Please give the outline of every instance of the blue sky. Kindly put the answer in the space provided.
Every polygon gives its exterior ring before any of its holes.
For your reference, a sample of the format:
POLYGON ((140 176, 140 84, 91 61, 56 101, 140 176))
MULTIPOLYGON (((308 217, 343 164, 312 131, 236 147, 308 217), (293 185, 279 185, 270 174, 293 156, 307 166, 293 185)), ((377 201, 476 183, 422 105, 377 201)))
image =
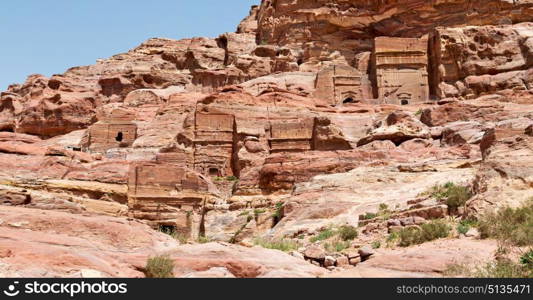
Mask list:
POLYGON ((49 76, 53 74, 62 73, 67 69, 74 66, 94 64, 96 59, 109 57, 135 47, 151 37, 163 37, 177 39, 198 36, 215 37, 222 33, 235 31, 238 24, 248 13, 251 5, 259 4, 260 0, 77 0, 7 0, 0 2, 0 91, 5 90, 9 84, 23 82, 28 75, 37 73, 49 76))

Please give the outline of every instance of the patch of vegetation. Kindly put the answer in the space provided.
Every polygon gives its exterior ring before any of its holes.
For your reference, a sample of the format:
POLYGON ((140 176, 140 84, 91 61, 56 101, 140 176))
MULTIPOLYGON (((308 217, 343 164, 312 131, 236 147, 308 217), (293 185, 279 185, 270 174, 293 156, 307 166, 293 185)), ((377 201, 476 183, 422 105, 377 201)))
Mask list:
POLYGON ((174 266, 174 261, 167 256, 157 256, 155 257, 149 258, 145 267, 145 274, 147 278, 174 278, 173 272, 174 266))
POLYGON ((198 243, 203 244, 209 243, 212 241, 209 238, 204 236, 200 236, 198 239, 198 243))
POLYGON ((449 208, 456 209, 460 207, 464 207, 466 205, 467 201, 471 199, 473 195, 469 188, 468 187, 460 186, 454 186, 448 190, 448 196, 446 200, 446 204, 449 208))
POLYGON ((460 264, 450 265, 444 273, 445 276, 457 276, 473 278, 533 278, 533 269, 527 267, 507 259, 497 261, 488 263, 475 267, 460 264))
POLYGON ((372 247, 373 249, 377 249, 381 248, 381 241, 375 241, 372 243, 372 247))
POLYGON ((284 252, 288 252, 299 249, 299 245, 297 242, 283 239, 284 240, 271 240, 258 238, 254 240, 254 244, 260 246, 264 248, 269 249, 279 250, 284 252))
POLYGON ((349 225, 344 225, 339 228, 338 233, 340 237, 343 241, 352 241, 356 238, 358 237, 358 233, 357 228, 354 227, 349 225))
POLYGON ((449 236, 451 229, 447 224, 442 221, 432 221, 432 222, 421 225, 420 228, 416 227, 410 227, 402 229, 398 234, 400 239, 399 246, 404 247, 420 244, 442 238, 445 238, 449 236))
POLYGON ((216 176, 214 179, 215 182, 219 182, 224 181, 224 177, 216 176))
POLYGON ((387 247, 391 247, 396 244, 399 239, 400 238, 398 233, 397 232, 393 232, 387 237, 386 241, 387 247))
POLYGON ((250 212, 248 211, 244 211, 242 212, 237 216, 240 217, 245 216, 249 216, 250 214, 250 212))
POLYGON ((247 218, 246 222, 237 230, 229 241, 229 243, 234 244, 238 242, 238 236, 243 232, 250 222, 254 219, 252 215, 248 215, 247 218))
POLYGON ((324 245, 325 249, 329 252, 340 252, 351 247, 351 243, 347 241, 333 241, 335 242, 327 243, 324 245))
POLYGON ((380 203, 379 209, 377 213, 368 212, 364 215, 360 217, 362 221, 363 220, 370 220, 375 219, 379 217, 381 217, 381 219, 386 220, 390 219, 392 212, 387 204, 382 203, 381 205, 380 203))
POLYGON ((280 202, 276 203, 275 211, 272 216, 274 220, 274 226, 278 224, 281 220, 283 215, 283 209, 284 203, 280 202))
POLYGON ((176 233, 174 238, 180 242, 180 244, 184 244, 188 243, 189 239, 188 235, 187 235, 183 233, 178 233, 180 232, 176 233))
POLYGON ((382 203, 379 207, 379 211, 378 213, 380 217, 384 220, 387 220, 391 218, 392 212, 389 208, 387 204, 382 203))
POLYGON ((479 221, 477 219, 471 218, 466 218, 460 221, 460 223, 461 225, 470 227, 471 228, 478 227, 479 225, 479 221))
POLYGON ((424 111, 423 109, 419 109, 415 114, 416 117, 417 115, 417 117, 422 115, 424 111))
POLYGON ((521 256, 520 261, 521 264, 530 269, 533 270, 533 248, 531 248, 531 249, 521 256))
POLYGON ((461 220, 457 226, 457 232, 461 234, 466 234, 471 229, 479 226, 479 224, 477 220, 472 218, 467 218, 462 220, 461 220))
POLYGON ((479 223, 479 230, 482 238, 492 238, 496 239, 502 244, 522 247, 523 246, 533 246, 533 199, 531 199, 522 206, 518 208, 503 208, 496 212, 489 212, 481 217, 479 223))
POLYGON ((318 234, 318 235, 311 238, 310 240, 313 244, 314 242, 326 240, 334 236, 336 233, 332 228, 328 228, 323 230, 318 234))
POLYGON ((469 225, 461 224, 461 223, 457 225, 457 231, 459 234, 463 234, 463 235, 465 234, 471 229, 469 225))
POLYGON ((445 201, 449 208, 456 209, 465 205, 473 196, 473 194, 467 186, 460 186, 448 181, 445 185, 437 185, 431 188, 428 192, 424 193, 440 201, 445 201))
POLYGON ((362 220, 371 220, 377 218, 379 215, 377 213, 373 213, 367 212, 365 215, 361 216, 362 220))
POLYGON ((533 249, 531 249, 523 255, 518 263, 508 259, 503 259, 476 267, 460 264, 450 265, 444 273, 447 276, 455 276, 479 278, 533 278, 533 249))
POLYGON ((257 220, 259 216, 266 213, 266 210, 264 209, 255 209, 254 211, 254 215, 257 220))
POLYGON ((509 260, 503 260, 489 263, 484 266, 476 268, 476 269, 472 275, 472 277, 479 278, 533 278, 533 270, 528 268, 509 260))
POLYGON ((226 180, 232 182, 238 181, 239 179, 237 177, 233 176, 230 176, 226 177, 226 180))

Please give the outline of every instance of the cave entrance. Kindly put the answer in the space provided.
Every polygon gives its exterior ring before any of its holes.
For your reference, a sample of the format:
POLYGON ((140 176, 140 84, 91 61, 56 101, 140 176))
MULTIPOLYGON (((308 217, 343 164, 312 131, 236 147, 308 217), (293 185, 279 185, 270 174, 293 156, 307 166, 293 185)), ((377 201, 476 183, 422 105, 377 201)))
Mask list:
POLYGON ((117 142, 122 142, 124 138, 124 136, 122 132, 118 132, 118 133, 115 139, 117 142))
POLYGON ((177 230, 176 226, 170 225, 160 225, 159 227, 159 231, 166 234, 171 235, 175 235, 177 231, 177 230))
POLYGON ((346 98, 343 102, 343 104, 355 103, 355 100, 351 97, 346 98))
POLYGON ((401 105, 409 105, 409 100, 401 100, 401 105))
POLYGON ((209 175, 212 176, 219 176, 220 173, 218 168, 209 168, 209 175))

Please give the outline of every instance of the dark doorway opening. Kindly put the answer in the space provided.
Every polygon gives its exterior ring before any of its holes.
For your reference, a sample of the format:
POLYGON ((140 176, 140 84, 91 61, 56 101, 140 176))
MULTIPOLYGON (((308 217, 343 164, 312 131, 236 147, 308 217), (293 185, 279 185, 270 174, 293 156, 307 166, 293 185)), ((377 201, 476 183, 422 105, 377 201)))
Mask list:
POLYGON ((118 133, 115 139, 116 139, 117 142, 122 142, 124 137, 123 138, 123 134, 122 132, 118 132, 118 133))
POLYGON ((347 98, 343 101, 343 104, 354 103, 355 103, 355 100, 353 98, 349 97, 347 98))
POLYGON ((209 171, 209 175, 212 176, 219 176, 219 170, 216 168, 210 168, 209 171))
POLYGON ((409 101, 407 100, 401 100, 401 105, 408 105, 409 103, 409 101))
POLYGON ((159 227, 159 231, 166 234, 171 235, 171 236, 176 234, 177 230, 176 226, 170 225, 160 225, 159 227))

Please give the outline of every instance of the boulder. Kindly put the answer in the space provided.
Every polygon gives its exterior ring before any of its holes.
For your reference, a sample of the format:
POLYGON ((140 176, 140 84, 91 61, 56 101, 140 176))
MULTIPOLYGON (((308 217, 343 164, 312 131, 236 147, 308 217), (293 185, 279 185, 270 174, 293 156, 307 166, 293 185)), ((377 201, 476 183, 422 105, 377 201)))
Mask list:
POLYGON ((304 255, 306 258, 315 260, 322 261, 324 260, 326 256, 326 252, 323 247, 322 247, 318 245, 310 245, 312 246, 307 247, 304 252, 304 255))
POLYGON ((333 267, 335 266, 337 261, 334 257, 330 256, 326 256, 324 260, 324 265, 326 268, 333 267))
POLYGON ((368 246, 365 246, 361 247, 358 251, 363 261, 368 259, 370 257, 375 254, 375 251, 372 247, 367 245, 368 246))
POLYGON ((413 116, 404 112, 398 111, 392 113, 382 120, 375 122, 374 128, 369 131, 367 136, 363 138, 358 142, 358 146, 363 146, 377 140, 389 140, 396 144, 400 144, 406 141, 417 138, 426 139, 432 138, 428 127, 413 116))

